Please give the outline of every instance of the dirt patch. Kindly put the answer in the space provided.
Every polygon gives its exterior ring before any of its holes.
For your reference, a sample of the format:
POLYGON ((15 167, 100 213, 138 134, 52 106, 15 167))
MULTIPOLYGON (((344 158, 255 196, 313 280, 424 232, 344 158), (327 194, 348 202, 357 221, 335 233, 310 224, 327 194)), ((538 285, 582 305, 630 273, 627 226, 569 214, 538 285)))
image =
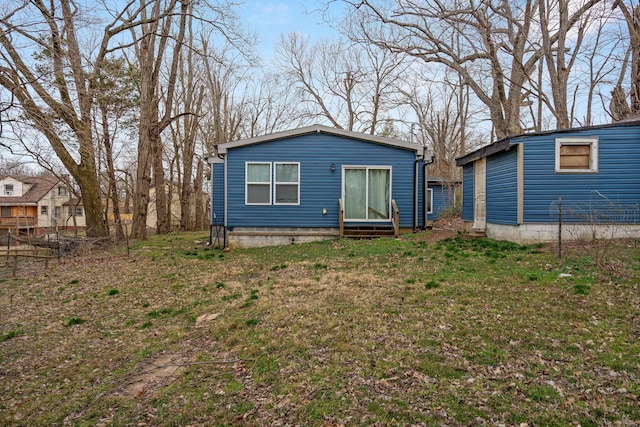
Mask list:
POLYGON ((435 221, 429 231, 425 233, 421 236, 421 240, 423 240, 430 244, 448 238, 454 238, 464 231, 464 222, 459 218, 443 218, 435 221))
POLYGON ((203 326, 207 323, 211 321, 216 319, 221 316, 221 313, 211 313, 209 314, 204 314, 199 316, 196 320, 196 326, 203 326))
POLYGON ((190 362, 190 358, 180 354, 163 354, 144 365, 140 373, 136 374, 126 386, 122 390, 120 394, 127 397, 134 398, 141 397, 154 391, 169 385, 174 381, 181 370, 190 362))

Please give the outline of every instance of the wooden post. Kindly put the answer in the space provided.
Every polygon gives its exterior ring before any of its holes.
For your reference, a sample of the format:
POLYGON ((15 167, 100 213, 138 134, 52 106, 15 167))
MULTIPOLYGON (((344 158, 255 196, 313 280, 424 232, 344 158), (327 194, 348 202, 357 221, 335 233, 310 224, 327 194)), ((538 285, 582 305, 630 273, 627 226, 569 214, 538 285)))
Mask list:
POLYGON ((7 237, 7 262, 9 262, 9 258, 11 242, 11 230, 9 227, 7 237))
POLYGON ((12 273, 13 277, 15 277, 17 273, 18 257, 17 252, 14 256, 14 260, 12 273))
POLYGON ((338 199, 339 205, 339 220, 340 234, 340 238, 344 237, 344 210, 343 203, 342 198, 338 199))
POLYGON ((562 199, 563 198, 559 197, 558 204, 558 258, 562 260, 562 221, 563 217, 562 206, 562 199))
POLYGON ((129 258, 130 254, 129 236, 128 234, 128 225, 127 220, 124 220, 125 230, 125 235, 127 250, 127 255, 129 258))

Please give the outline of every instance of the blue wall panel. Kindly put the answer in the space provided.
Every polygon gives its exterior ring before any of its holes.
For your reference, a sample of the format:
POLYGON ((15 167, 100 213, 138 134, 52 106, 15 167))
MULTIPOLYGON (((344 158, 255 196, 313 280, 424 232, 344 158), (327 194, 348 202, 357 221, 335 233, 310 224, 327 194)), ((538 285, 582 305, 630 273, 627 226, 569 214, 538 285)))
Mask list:
POLYGON ((558 216, 557 208, 558 198, 562 198, 563 206, 567 212, 574 211, 576 215, 566 214, 565 221, 581 221, 580 216, 591 209, 607 214, 619 209, 628 210, 618 218, 618 222, 638 222, 637 206, 640 202, 640 126, 615 126, 606 128, 584 129, 546 135, 539 135, 521 138, 524 148, 524 221, 530 223, 556 223, 558 216), (555 173, 555 141, 557 137, 598 137, 598 173, 555 173))
POLYGON ((428 220, 436 220, 441 214, 444 211, 455 203, 455 186, 450 186, 434 183, 430 183, 429 186, 433 193, 432 208, 432 213, 428 213, 428 220))
POLYGON ((226 156, 227 178, 227 226, 232 227, 339 227, 338 200, 341 196, 342 165, 357 166, 363 165, 372 166, 383 165, 392 167, 392 198, 396 200, 400 213, 401 227, 413 227, 413 184, 415 153, 414 151, 319 133, 300 136, 229 149, 226 156), (276 205, 245 205, 245 162, 300 162, 300 206, 276 205), (331 170, 331 164, 335 164, 335 171, 331 170))
POLYGON ((494 155, 487 158, 486 195, 486 200, 487 222, 497 224, 517 225, 517 148, 515 145, 511 150, 494 155))
POLYGON ((224 163, 214 163, 212 166, 212 179, 211 186, 213 190, 211 202, 212 207, 211 212, 212 213, 211 224, 218 225, 222 225, 224 222, 224 163))
POLYGON ((474 221, 474 167, 472 162, 463 166, 463 185, 462 196, 463 200, 462 215, 462 219, 465 221, 474 221))

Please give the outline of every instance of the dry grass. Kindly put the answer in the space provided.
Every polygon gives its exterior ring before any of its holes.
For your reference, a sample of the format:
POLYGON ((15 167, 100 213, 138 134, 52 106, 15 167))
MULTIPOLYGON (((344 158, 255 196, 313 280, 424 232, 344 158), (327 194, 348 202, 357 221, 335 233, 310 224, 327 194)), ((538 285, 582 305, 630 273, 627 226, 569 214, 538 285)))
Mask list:
POLYGON ((559 264, 551 250, 480 240, 449 239, 438 243, 429 232, 394 240, 342 241, 224 253, 204 247, 202 235, 172 235, 137 244, 128 257, 121 250, 74 257, 45 271, 21 269, 17 278, 1 270, 0 290, 0 424, 32 426, 59 425, 451 425, 637 425, 640 420, 640 297, 638 283, 640 251, 633 247, 618 247, 615 261, 594 263, 587 252, 570 254, 559 264))

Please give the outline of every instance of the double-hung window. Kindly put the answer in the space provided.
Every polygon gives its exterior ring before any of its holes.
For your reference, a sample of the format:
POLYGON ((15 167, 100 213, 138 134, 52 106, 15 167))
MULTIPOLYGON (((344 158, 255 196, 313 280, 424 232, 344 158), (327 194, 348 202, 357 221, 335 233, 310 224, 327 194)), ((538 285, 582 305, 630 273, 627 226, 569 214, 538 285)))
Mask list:
POLYGON ((248 205, 271 205, 271 163, 248 163, 246 165, 246 192, 245 203, 248 205))
POLYGON ((300 197, 300 164, 292 162, 274 162, 273 164, 269 162, 246 162, 246 192, 245 203, 248 205, 298 205, 300 197))
POLYGON ((68 210, 68 216, 70 217, 74 216, 78 217, 82 217, 83 215, 83 209, 80 207, 73 208, 75 207, 69 207, 68 210))
POLYGON ((560 172, 587 173, 593 173, 598 172, 598 138, 583 138, 556 138, 555 171, 560 172))
POLYGON ((14 185, 12 184, 5 184, 4 189, 4 194, 7 195, 13 195, 14 191, 14 185))
POLYGON ((275 163, 275 174, 274 178, 275 186, 275 191, 274 204, 280 204, 295 205, 299 204, 299 181, 299 163, 275 163))

